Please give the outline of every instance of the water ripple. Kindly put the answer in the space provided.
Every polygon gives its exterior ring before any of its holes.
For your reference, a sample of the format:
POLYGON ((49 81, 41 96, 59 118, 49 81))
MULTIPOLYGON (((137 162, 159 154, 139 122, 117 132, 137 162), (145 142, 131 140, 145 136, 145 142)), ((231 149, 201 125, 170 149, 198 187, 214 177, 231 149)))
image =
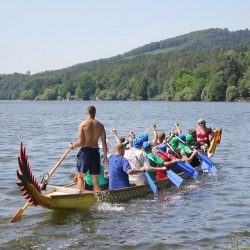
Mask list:
MULTIPOLYGON (((0 187, 0 249, 8 249, 160 249, 231 249, 250 247, 250 229, 249 213, 250 197, 248 191, 250 187, 250 179, 249 164, 250 154, 248 150, 250 142, 248 137, 250 120, 249 113, 249 103, 210 103, 182 102, 43 102, 0 101, 0 129, 5 132, 1 133, 0 148, 0 162, 1 166, 0 187), (134 130, 136 134, 140 134, 148 128, 151 123, 156 121, 158 127, 168 131, 172 128, 173 122, 179 121, 185 133, 195 126, 196 120, 201 117, 205 117, 211 127, 223 127, 222 141, 213 159, 218 169, 218 176, 212 176, 202 175, 196 180, 185 181, 184 185, 178 189, 174 187, 163 190, 154 196, 150 195, 142 199, 133 200, 123 204, 112 204, 101 203, 87 211, 69 210, 53 211, 37 207, 29 208, 25 211, 21 220, 14 224, 8 224, 9 220, 23 205, 25 201, 18 190, 16 183, 17 158, 21 141, 26 147, 32 169, 37 180, 41 180, 41 175, 51 170, 59 159, 67 149, 68 142, 77 139, 77 127, 84 115, 84 109, 91 104, 97 105, 97 118, 103 122, 107 131, 115 127, 121 135, 126 135, 128 131, 134 130), (155 112, 161 105, 161 113, 155 112), (223 110, 218 117, 218 110, 223 110), (241 129, 234 132, 239 126, 241 129), (196 112, 199 105, 199 113, 196 112)), ((73 151, 63 162, 51 178, 51 183, 61 184, 70 183, 75 172, 76 151, 73 151)), ((148 135, 152 139, 152 130, 148 135)))

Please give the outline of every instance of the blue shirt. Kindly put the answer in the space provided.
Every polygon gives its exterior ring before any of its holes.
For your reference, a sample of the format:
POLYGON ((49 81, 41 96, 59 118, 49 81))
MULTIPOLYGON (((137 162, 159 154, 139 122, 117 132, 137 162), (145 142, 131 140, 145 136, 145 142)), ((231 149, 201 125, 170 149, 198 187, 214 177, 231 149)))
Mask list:
POLYGON ((131 168, 127 159, 126 160, 123 156, 112 154, 109 158, 109 189, 112 190, 122 188, 129 187, 129 180, 127 172, 131 168))

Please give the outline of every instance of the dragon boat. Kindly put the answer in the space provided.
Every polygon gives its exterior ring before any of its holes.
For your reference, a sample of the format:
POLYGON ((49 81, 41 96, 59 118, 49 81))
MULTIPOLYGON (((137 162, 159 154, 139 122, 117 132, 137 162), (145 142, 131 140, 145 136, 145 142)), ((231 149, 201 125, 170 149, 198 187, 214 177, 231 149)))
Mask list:
MULTIPOLYGON (((40 206, 51 209, 88 209, 99 201, 104 202, 115 203, 124 202, 132 199, 144 197, 153 192, 148 184, 109 191, 109 190, 97 192, 89 191, 82 192, 77 189, 76 183, 74 183, 64 186, 49 185, 48 183, 39 184, 35 178, 31 170, 25 149, 21 144, 20 156, 18 157, 19 167, 20 170, 17 170, 17 176, 19 180, 17 184, 20 188, 19 189, 27 200, 27 204, 33 206, 40 206)), ((214 154, 217 144, 220 143, 222 131, 221 129, 215 129, 215 135, 211 143, 208 153, 210 156, 214 154)), ((159 190, 172 186, 173 184, 168 178, 163 180, 155 181, 155 184, 159 190)), ((189 178, 185 173, 178 174, 184 179, 189 178)))

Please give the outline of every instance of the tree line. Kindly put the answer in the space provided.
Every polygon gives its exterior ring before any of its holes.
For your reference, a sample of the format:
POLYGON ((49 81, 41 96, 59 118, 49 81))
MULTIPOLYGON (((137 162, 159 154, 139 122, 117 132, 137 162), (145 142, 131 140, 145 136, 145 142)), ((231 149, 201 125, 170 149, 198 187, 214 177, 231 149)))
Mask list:
POLYGON ((175 38, 149 44, 124 54, 107 59, 103 59, 73 66, 68 68, 31 75, 14 73, 9 75, 0 75, 0 99, 45 100, 156 100, 181 101, 227 101, 250 100, 250 31, 246 30, 242 31, 231 32, 226 29, 210 29, 195 32, 175 38))

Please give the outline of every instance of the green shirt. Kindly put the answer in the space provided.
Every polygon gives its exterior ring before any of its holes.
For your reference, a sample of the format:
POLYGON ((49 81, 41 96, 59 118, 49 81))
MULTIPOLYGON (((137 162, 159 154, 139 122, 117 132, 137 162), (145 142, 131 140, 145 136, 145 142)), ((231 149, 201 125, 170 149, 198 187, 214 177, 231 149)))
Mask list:
MULTIPOLYGON (((162 166, 164 162, 160 157, 156 155, 151 152, 146 152, 150 160, 150 166, 155 168, 158 165, 162 166)), ((156 172, 149 172, 149 174, 154 182, 155 180, 156 182, 156 172)))
POLYGON ((189 147, 188 146, 183 144, 184 143, 180 143, 178 147, 178 149, 183 150, 187 156, 188 158, 191 154, 191 151, 189 147))
MULTIPOLYGON (((102 165, 101 166, 100 171, 100 175, 98 175, 98 179, 99 185, 103 185, 107 184, 107 180, 104 176, 104 169, 102 165)), ((89 174, 89 170, 85 175, 85 179, 86 183, 90 186, 90 185, 92 186, 93 184, 91 176, 91 174, 89 174)))
MULTIPOLYGON (((98 174, 98 179, 99 185, 103 185, 107 184, 107 180, 104 176, 104 168, 102 164, 101 163, 100 174, 99 176, 98 174)), ((90 175, 89 170, 85 175, 85 182, 88 184, 86 185, 93 186, 92 178, 91 177, 91 173, 90 175)), ((100 151, 101 162, 103 159, 103 153, 104 152, 100 151)))

